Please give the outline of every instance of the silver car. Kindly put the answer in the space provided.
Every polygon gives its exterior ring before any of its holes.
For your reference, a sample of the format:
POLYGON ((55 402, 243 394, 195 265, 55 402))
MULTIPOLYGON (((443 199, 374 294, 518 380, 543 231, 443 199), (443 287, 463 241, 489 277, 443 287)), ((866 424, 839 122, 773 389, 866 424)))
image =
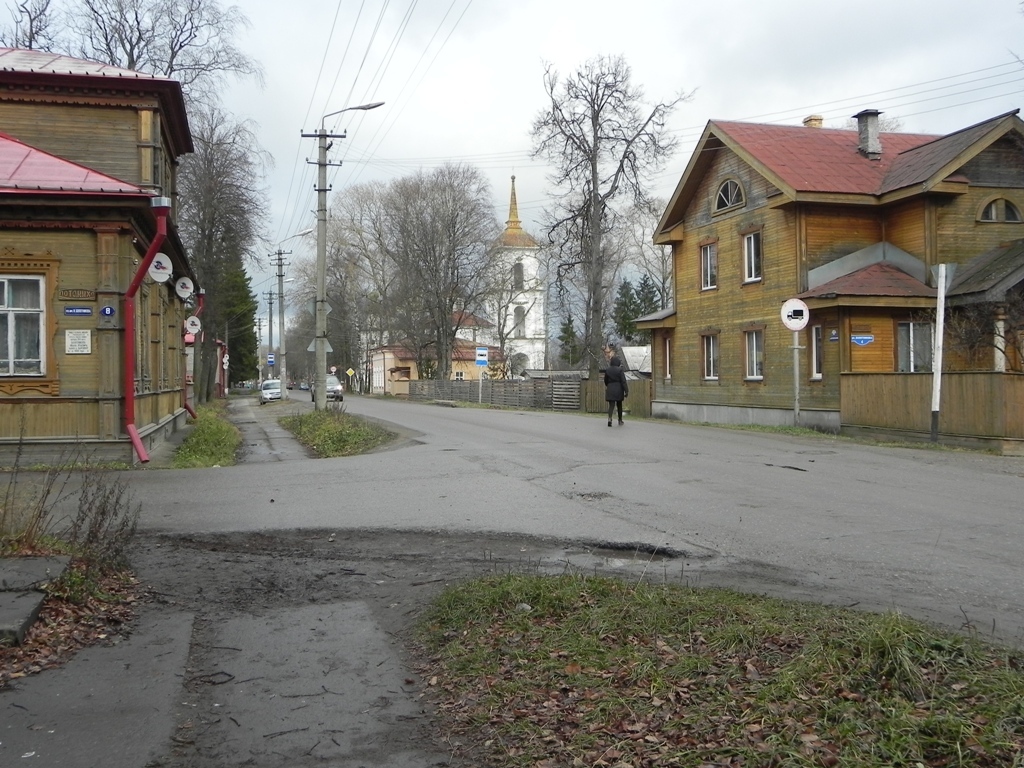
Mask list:
MULTIPOLYGON (((344 401, 344 388, 342 383, 336 375, 327 375, 326 379, 325 396, 327 400, 331 400, 344 401)), ((312 401, 315 402, 316 398, 315 389, 315 383, 310 388, 312 401)))
POLYGON ((262 405, 274 400, 281 400, 281 382, 277 379, 268 379, 262 383, 259 394, 259 404, 262 405))

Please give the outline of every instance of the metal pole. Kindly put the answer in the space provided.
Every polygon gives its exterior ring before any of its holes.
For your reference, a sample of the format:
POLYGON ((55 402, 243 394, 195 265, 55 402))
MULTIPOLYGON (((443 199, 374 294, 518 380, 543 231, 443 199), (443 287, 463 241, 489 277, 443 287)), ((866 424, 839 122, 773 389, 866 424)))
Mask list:
POLYGON ((940 405, 942 365, 944 324, 944 310, 946 291, 946 263, 940 263, 937 267, 937 290, 936 329, 933 344, 932 396, 931 405, 931 425, 930 440, 934 443, 938 442, 938 428, 940 405))
POLYGON ((793 361, 794 383, 794 426, 799 426, 800 418, 800 385, 799 362, 800 339, 798 331, 793 331, 793 361))

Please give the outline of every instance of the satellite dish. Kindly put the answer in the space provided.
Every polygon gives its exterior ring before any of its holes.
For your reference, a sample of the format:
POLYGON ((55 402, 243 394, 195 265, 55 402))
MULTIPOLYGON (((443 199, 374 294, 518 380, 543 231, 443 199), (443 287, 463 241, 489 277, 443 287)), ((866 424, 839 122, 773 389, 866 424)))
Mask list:
POLYGON ((172 274, 172 264, 170 259, 165 253, 157 253, 151 263, 148 272, 149 276, 156 282, 163 283, 169 280, 172 274))
POLYGON ((176 293, 180 299, 185 300, 189 298, 194 293, 194 285, 192 280, 188 277, 180 277, 175 284, 175 289, 176 293))
POLYGON ((193 315, 188 317, 185 321, 185 328, 188 333, 197 334, 202 330, 202 324, 198 317, 193 315))

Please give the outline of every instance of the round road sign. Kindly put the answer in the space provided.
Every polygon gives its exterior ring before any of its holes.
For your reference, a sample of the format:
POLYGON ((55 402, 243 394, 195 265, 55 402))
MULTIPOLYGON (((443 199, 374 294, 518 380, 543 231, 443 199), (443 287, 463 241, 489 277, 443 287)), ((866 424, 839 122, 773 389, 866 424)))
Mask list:
POLYGON ((794 332, 802 330, 806 327, 809 319, 809 310, 804 301, 794 298, 786 301, 783 305, 781 311, 781 319, 786 328, 794 332))

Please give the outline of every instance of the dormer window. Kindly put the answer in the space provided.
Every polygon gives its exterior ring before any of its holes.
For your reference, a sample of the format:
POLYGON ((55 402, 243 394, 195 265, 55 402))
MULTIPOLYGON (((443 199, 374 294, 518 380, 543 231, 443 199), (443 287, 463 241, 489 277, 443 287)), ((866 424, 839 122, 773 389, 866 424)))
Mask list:
POLYGON ((997 222, 1020 223, 1024 220, 1020 211, 1013 203, 1004 198, 996 198, 986 203, 978 216, 978 220, 982 222, 997 222))
POLYGON ((735 180, 729 179, 722 184, 718 191, 715 204, 715 211, 719 212, 734 207, 742 205, 744 201, 741 187, 735 180))

